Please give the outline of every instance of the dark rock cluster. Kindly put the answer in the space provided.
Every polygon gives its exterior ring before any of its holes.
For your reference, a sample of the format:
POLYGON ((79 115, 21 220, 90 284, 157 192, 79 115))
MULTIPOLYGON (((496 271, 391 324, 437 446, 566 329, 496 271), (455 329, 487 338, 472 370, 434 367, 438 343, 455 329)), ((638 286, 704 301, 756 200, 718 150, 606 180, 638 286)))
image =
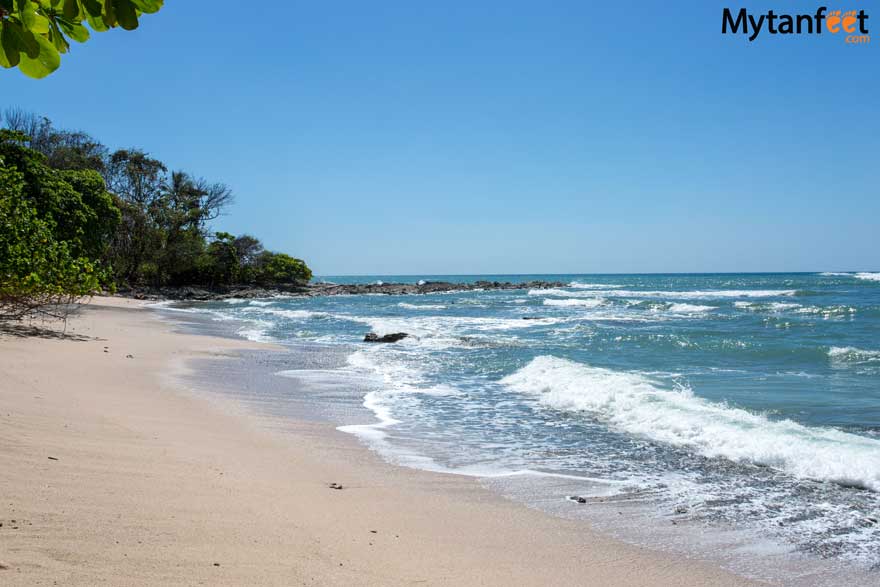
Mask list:
POLYGON ((392 283, 346 284, 318 283, 305 285, 275 286, 268 288, 245 286, 228 286, 220 288, 206 288, 189 286, 176 287, 120 289, 118 295, 140 299, 158 299, 199 301, 220 300, 230 298, 268 298, 278 296, 303 296, 308 297, 338 295, 359 295, 368 294, 405 295, 439 293, 458 291, 535 289, 566 287, 563 282, 534 280, 527 282, 518 283, 491 281, 479 281, 472 283, 456 283, 441 281, 420 282, 416 284, 392 283))

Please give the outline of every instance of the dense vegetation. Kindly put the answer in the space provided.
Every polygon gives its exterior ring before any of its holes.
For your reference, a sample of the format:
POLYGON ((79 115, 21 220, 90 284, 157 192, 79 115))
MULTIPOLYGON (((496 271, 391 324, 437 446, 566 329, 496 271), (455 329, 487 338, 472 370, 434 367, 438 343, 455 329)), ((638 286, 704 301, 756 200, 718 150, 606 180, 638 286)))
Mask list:
POLYGON ((56 129, 49 120, 14 110, 6 112, 0 132, 0 317, 18 317, 104 289, 193 285, 213 287, 244 283, 269 287, 299 285, 311 280, 311 272, 303 261, 281 253, 266 251, 256 237, 211 231, 210 225, 233 199, 227 185, 209 182, 182 171, 169 171, 164 163, 137 149, 111 151, 87 134, 56 129))
POLYGON ((118 26, 129 31, 137 28, 141 14, 158 12, 165 0, 0 0, 0 66, 7 68, 18 67, 24 74, 34 78, 43 78, 60 67, 61 55, 70 49, 69 40, 84 42, 90 38, 89 26, 93 31, 102 32, 118 26))

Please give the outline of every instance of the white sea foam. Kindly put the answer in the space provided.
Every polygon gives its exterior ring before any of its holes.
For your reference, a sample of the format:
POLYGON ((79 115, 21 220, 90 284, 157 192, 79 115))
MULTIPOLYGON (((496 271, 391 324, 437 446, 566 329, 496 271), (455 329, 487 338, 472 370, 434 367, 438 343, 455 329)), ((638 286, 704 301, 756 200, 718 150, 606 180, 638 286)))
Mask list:
POLYGON ((264 343, 274 341, 274 338, 268 335, 267 333, 271 326, 269 322, 257 320, 259 321, 252 321, 251 323, 240 328, 237 333, 244 338, 252 341, 264 343))
POLYGON ((789 420, 772 421, 764 416, 719 404, 694 396, 690 390, 667 390, 644 375, 598 368, 551 356, 541 356, 501 381, 513 391, 536 396, 541 403, 555 409, 588 413, 615 429, 659 442, 692 449, 707 457, 722 457, 734 461, 768 466, 800 478, 828 481, 880 491, 880 441, 827 428, 807 427, 789 420))
MULTIPOLYGON (((498 478, 528 476, 560 478, 581 481, 587 481, 604 486, 623 485, 623 481, 599 479, 590 477, 538 471, 527 469, 509 469, 488 463, 468 465, 454 468, 442 465, 432 458, 389 441, 388 429, 401 422, 394 415, 394 407, 398 402, 421 396, 453 396, 463 394, 458 389, 447 385, 428 385, 425 380, 424 373, 376 350, 361 350, 350 355, 347 361, 351 370, 346 374, 367 374, 379 388, 364 394, 363 406, 372 412, 377 419, 375 423, 338 426, 338 430, 355 435, 392 463, 429 471, 483 478, 498 478)), ((282 376, 299 377, 300 371, 279 372, 282 376)))
POLYGON ((604 304, 606 300, 602 298, 592 298, 580 299, 576 298, 570 299, 553 299, 549 298, 543 300, 543 304, 549 306, 556 306, 569 307, 574 306, 592 308, 598 307, 604 304))
POLYGON ((440 310, 448 308, 446 305, 438 304, 414 304, 403 302, 401 302, 396 305, 399 307, 407 309, 420 310, 440 310))
POLYGON ((876 281, 880 282, 880 272, 861 272, 855 274, 855 277, 859 279, 871 281, 876 281))
POLYGON ((851 273, 837 272, 823 272, 819 274, 822 276, 829 276, 827 277, 836 276, 840 276, 851 277, 855 276, 851 273))
POLYGON ((158 302, 148 304, 146 307, 177 313, 190 314, 196 314, 206 316, 210 316, 213 321, 231 321, 237 318, 220 310, 214 310, 198 307, 176 307, 180 302, 170 300, 158 302))
POLYGON ((799 308, 802 306, 796 303, 782 302, 761 303, 753 302, 737 301, 733 303, 735 307, 755 312, 762 311, 772 311, 777 312, 799 308))
POLYGON ((710 299, 733 298, 754 298, 788 296, 796 295, 796 290, 705 290, 683 291, 652 291, 618 290, 611 289, 605 290, 570 291, 556 288, 554 289, 534 289, 529 291, 527 295, 538 296, 579 297, 592 297, 596 296, 615 297, 650 298, 671 299, 710 299))
POLYGON ((556 317, 540 318, 532 320, 509 318, 446 316, 379 317, 340 315, 334 315, 338 318, 365 324, 375 333, 380 335, 399 332, 405 332, 416 337, 433 337, 449 339, 476 331, 504 331, 556 324, 565 321, 565 318, 556 317))
POLYGON ((623 286, 616 284, 587 283, 583 283, 575 281, 570 282, 567 287, 582 289, 611 289, 623 287, 623 286))
MULTIPOLYGON (((350 367, 373 378, 375 385, 379 388, 365 394, 363 405, 375 415, 378 421, 370 424, 340 426, 339 430, 357 435, 388 456, 396 455, 395 461, 399 461, 399 456, 387 442, 385 429, 400 422, 392 414, 392 408, 399 397, 414 394, 443 395, 452 395, 460 392, 448 386, 428 386, 425 382, 424 373, 375 350, 359 350, 346 359, 350 367)), ((427 464, 431 460, 421 456, 424 461, 421 465, 427 464)))
POLYGON ((301 320, 305 319, 327 317, 329 313, 306 310, 282 309, 262 307, 247 307, 241 311, 251 314, 255 313, 263 315, 268 314, 285 318, 301 320))
POLYGON ((800 314, 819 315, 826 319, 829 318, 845 316, 857 313, 857 308, 843 305, 837 305, 835 306, 807 306, 798 308, 793 312, 800 314))
POLYGON ((713 306, 682 303, 672 303, 668 309, 669 312, 680 314, 692 314, 709 312, 717 308, 713 306))
POLYGON ((276 303, 276 301, 268 300, 259 300, 253 299, 255 300, 250 300, 249 305, 259 307, 263 307, 271 305, 275 303, 276 303))
POLYGON ((828 352, 829 357, 833 362, 850 363, 869 363, 880 362, 880 351, 874 350, 865 350, 853 347, 835 347, 830 348, 828 352))

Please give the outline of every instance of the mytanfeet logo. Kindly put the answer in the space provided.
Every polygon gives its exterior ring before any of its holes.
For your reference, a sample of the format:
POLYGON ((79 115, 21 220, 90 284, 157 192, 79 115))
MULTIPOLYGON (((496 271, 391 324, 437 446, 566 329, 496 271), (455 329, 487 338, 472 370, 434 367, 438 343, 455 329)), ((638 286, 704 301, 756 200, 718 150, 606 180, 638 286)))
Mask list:
POLYGON ((863 45, 870 43, 870 37, 867 22, 870 16, 863 10, 829 10, 824 5, 811 14, 794 14, 780 13, 770 10, 765 14, 751 15, 746 8, 742 8, 735 14, 728 8, 723 9, 722 34, 739 34, 747 35, 750 42, 755 41, 764 30, 771 35, 822 35, 828 33, 841 36, 846 44, 863 45))

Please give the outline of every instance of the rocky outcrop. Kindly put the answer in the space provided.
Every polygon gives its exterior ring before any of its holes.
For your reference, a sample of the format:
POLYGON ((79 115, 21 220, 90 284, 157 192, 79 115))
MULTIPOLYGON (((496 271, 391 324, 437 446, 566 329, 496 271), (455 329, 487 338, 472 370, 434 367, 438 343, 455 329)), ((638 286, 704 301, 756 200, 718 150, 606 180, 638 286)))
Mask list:
POLYGON ((518 283, 491 281, 479 281, 471 283, 458 283, 439 281, 431 281, 414 284, 392 283, 346 284, 317 283, 308 285, 304 289, 303 295, 310 296, 333 295, 358 295, 369 294, 402 295, 441 293, 459 291, 495 290, 538 289, 566 287, 567 284, 556 281, 533 281, 518 283))
POLYGON ((399 332, 401 333, 393 333, 380 336, 375 333, 371 332, 365 335, 364 342, 389 343, 397 342, 409 336, 407 333, 399 332))
POLYGON ((568 285, 562 282, 537 280, 522 283, 479 281, 471 283, 457 283, 441 281, 421 281, 415 284, 392 283, 346 284, 320 283, 300 285, 262 287, 244 286, 227 286, 211 288, 195 287, 119 288, 118 295, 140 299, 159 299, 201 301, 220 300, 231 298, 267 298, 279 296, 292 297, 302 296, 307 297, 338 295, 362 295, 366 294, 405 295, 441 293, 461 291, 477 291, 560 288, 568 285))

